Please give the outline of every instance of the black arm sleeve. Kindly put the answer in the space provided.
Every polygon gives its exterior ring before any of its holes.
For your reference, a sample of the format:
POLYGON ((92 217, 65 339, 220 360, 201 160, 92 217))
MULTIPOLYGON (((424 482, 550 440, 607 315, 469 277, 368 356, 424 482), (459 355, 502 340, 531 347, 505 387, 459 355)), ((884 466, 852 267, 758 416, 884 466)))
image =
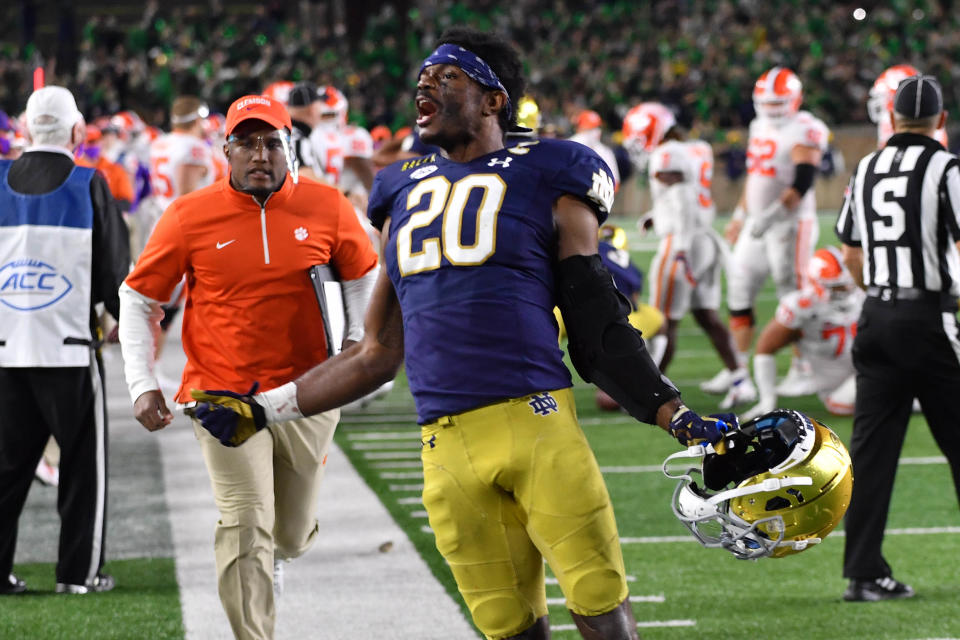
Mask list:
POLYGON ((130 264, 130 248, 128 230, 117 202, 110 193, 105 179, 98 173, 91 180, 90 191, 94 214, 93 232, 92 279, 93 302, 103 302, 107 310, 115 319, 119 320, 119 301, 118 290, 129 270, 130 264))
POLYGON ((630 310, 629 302, 615 287, 611 276, 597 254, 589 256, 574 255, 559 262, 556 268, 558 302, 569 337, 568 348, 574 367, 583 379, 595 384, 607 393, 639 421, 655 425, 657 411, 664 403, 681 395, 673 383, 661 373, 650 357, 640 333, 628 323, 627 316, 630 310))

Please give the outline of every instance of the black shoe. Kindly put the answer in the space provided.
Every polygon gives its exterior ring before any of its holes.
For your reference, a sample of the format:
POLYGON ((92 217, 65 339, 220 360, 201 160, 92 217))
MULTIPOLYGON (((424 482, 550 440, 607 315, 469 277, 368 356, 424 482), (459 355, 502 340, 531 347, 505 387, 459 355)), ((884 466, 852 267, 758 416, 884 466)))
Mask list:
POLYGON ((9 574, 7 582, 5 583, 0 582, 0 595, 11 595, 24 593, 27 589, 25 581, 18 578, 13 573, 9 574))
POLYGON ((880 601, 884 600, 909 598, 915 595, 913 588, 888 576, 871 580, 852 579, 843 595, 843 599, 847 601, 880 601))
POLYGON ((112 590, 115 586, 115 580, 111 575, 105 574, 99 574, 90 582, 83 585, 57 583, 55 593, 78 594, 82 594, 104 592, 112 590))

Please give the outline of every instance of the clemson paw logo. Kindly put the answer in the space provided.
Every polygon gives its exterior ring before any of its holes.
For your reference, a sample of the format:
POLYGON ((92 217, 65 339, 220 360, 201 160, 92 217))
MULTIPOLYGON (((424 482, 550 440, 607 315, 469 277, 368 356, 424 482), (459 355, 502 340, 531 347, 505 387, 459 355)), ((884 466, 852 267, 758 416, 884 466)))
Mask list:
POLYGON ((307 238, 309 234, 305 227, 302 226, 295 229, 294 234, 295 238, 299 241, 303 241, 307 238))

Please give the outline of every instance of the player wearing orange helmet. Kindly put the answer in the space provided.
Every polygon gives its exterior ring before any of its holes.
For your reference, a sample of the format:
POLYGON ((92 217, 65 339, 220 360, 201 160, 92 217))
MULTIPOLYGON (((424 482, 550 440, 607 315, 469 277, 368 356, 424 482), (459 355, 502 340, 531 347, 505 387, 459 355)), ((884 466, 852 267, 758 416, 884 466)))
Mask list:
MULTIPOLYGON (((761 75, 754 86, 753 97, 757 117, 750 124, 745 188, 733 216, 725 231, 727 238, 734 246, 728 279, 728 306, 731 315, 730 326, 741 362, 745 365, 755 332, 754 300, 768 277, 772 277, 779 298, 803 286, 807 264, 819 237, 813 183, 827 144, 829 132, 825 124, 807 111, 801 111, 802 83, 795 73, 783 67, 774 67, 761 75)), ((727 376, 722 372, 700 386, 705 392, 727 393, 726 403, 737 404, 754 401, 752 397, 740 397, 727 376)))
POLYGON ((849 271, 843 263, 839 250, 833 246, 816 250, 808 266, 809 285, 805 289, 792 292, 780 299, 775 315, 763 330, 758 340, 754 361, 754 374, 759 395, 758 403, 740 417, 745 422, 775 409, 777 404, 775 352, 793 343, 816 373, 816 392, 829 412, 836 415, 852 415, 856 390, 852 353, 853 337, 865 294, 855 283, 849 271))
POLYGON ((711 225, 716 212, 711 193, 713 154, 709 144, 699 140, 686 140, 671 111, 661 103, 645 102, 631 109, 624 121, 624 144, 636 164, 649 173, 653 208, 643 220, 650 220, 660 242, 649 271, 650 286, 649 303, 663 313, 667 319, 665 335, 650 338, 651 350, 662 371, 666 370, 676 349, 679 322, 690 311, 698 324, 710 338, 731 376, 739 385, 752 386, 746 369, 738 366, 729 333, 717 314, 721 299, 720 278, 724 254, 728 251, 723 240, 713 232, 711 225))
MULTIPOLYGON (((894 132, 892 119, 893 109, 893 102, 897 87, 902 80, 908 77, 919 75, 919 71, 910 64, 899 64, 888 68, 878 76, 870 90, 867 103, 867 110, 871 121, 877 124, 878 148, 883 147, 894 132)), ((948 141, 946 128, 941 128, 936 131, 934 138, 947 149, 948 141)))
POLYGON ((574 120, 576 131, 569 139, 589 147, 601 157, 610 169, 616 190, 619 186, 620 178, 616 158, 611 148, 601 141, 603 120, 595 110, 585 110, 580 112, 574 120))

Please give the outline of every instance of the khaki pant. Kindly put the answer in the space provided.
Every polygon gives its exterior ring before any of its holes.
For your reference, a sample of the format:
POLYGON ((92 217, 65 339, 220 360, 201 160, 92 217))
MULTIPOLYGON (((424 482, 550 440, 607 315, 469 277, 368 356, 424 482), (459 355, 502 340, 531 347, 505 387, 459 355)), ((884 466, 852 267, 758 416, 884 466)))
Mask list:
POLYGON ((324 474, 327 453, 339 418, 339 409, 318 415, 278 424, 262 430, 240 447, 225 447, 194 419, 194 430, 200 443, 220 515, 215 534, 215 548, 219 595, 235 636, 239 640, 260 640, 273 638, 275 611, 273 588, 273 565, 275 557, 285 559, 299 557, 314 543, 318 529, 317 517, 319 488, 324 474))

